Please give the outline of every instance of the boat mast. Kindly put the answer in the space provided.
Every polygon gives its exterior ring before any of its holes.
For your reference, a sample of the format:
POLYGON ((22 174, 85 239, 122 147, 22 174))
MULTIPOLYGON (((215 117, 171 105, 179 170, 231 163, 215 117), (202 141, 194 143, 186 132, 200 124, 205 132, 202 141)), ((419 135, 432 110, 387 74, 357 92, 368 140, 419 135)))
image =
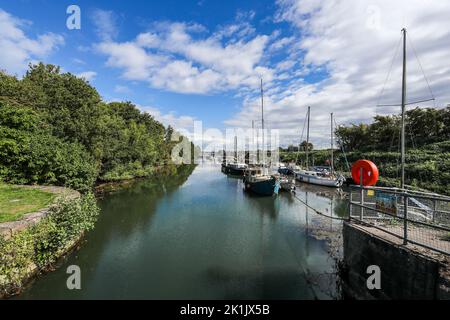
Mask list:
POLYGON ((401 189, 405 189, 405 116, 406 94, 406 32, 406 28, 402 28, 403 38, 403 64, 402 87, 402 106, 401 104, 402 109, 401 126, 401 189))
POLYGON ((265 142, 264 123, 264 99, 263 84, 263 80, 261 77, 261 108, 262 114, 261 112, 262 118, 262 149, 263 153, 262 158, 263 156, 262 163, 263 161, 263 166, 265 166, 265 142))
POLYGON ((306 153, 306 169, 309 170, 309 140, 310 122, 310 106, 308 106, 307 121, 307 136, 306 153))
POLYGON ((334 144, 333 137, 334 139, 333 124, 333 113, 331 113, 331 176, 333 176, 334 172, 334 154, 333 150, 334 148, 334 144))
POLYGON ((238 159, 237 144, 237 136, 235 136, 234 142, 235 158, 235 162, 236 164, 238 163, 238 159))
MULTIPOLYGON (((252 120, 252 149, 255 148, 255 144, 254 127, 254 120, 252 120)), ((253 161, 255 161, 255 157, 254 159, 253 155, 250 158, 250 154, 254 154, 250 151, 250 147, 249 150, 249 165, 251 161, 253 165, 253 161)))

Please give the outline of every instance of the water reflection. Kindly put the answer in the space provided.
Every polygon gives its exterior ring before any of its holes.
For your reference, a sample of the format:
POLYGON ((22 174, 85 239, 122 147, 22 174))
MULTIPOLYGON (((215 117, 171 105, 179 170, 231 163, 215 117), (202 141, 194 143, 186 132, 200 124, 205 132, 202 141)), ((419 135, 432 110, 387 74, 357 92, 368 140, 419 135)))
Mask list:
MULTIPOLYGON (((87 243, 77 252, 71 255, 58 270, 40 279, 19 298, 112 299, 330 299, 338 297, 337 276, 330 238, 340 238, 340 223, 317 214, 288 193, 282 193, 277 197, 256 197, 243 191, 242 179, 229 179, 220 172, 220 167, 204 164, 176 176, 140 181, 124 190, 107 195, 99 201, 102 213, 94 231, 86 236, 87 243), (66 277, 65 268, 71 264, 79 264, 83 275, 83 291, 68 291, 65 286, 66 277)), ((330 190, 299 186, 296 196, 319 210, 337 217, 341 199, 330 190)))

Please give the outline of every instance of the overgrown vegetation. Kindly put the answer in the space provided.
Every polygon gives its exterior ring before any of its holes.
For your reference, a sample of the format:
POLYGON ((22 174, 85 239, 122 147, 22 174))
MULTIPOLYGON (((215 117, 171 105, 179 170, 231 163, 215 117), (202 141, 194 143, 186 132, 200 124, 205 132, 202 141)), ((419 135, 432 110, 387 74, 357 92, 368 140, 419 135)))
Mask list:
POLYGON ((54 200, 55 196, 53 193, 35 189, 28 189, 4 184, 0 184, 0 223, 10 221, 18 220, 25 214, 36 211, 49 205, 54 200))
POLYGON ((69 73, 61 73, 59 67, 41 64, 31 66, 22 80, 0 72, 0 179, 13 184, 41 184, 62 185, 84 192, 90 191, 96 181, 110 181, 147 176, 153 173, 156 167, 171 163, 171 151, 180 136, 170 127, 166 128, 147 113, 142 112, 130 102, 119 102, 107 103, 102 100, 98 92, 87 82, 69 73))
POLYGON ((19 292, 23 284, 24 280, 28 278, 30 272, 34 266, 41 271, 45 270, 55 263, 64 251, 80 237, 84 232, 92 229, 97 218, 99 211, 94 196, 89 193, 80 198, 69 200, 60 200, 56 205, 52 207, 49 214, 39 223, 14 235, 12 238, 6 239, 0 236, 0 296, 13 294, 19 292))
MULTIPOLYGON (((414 109, 407 112, 406 141, 407 148, 405 173, 407 184, 419 188, 450 195, 450 107, 443 109, 414 109)), ((336 129, 337 139, 346 152, 347 159, 350 165, 360 159, 372 160, 379 168, 381 177, 380 185, 393 186, 399 186, 400 166, 399 138, 400 134, 400 116, 377 116, 372 124, 365 124, 345 126, 341 126, 336 129)), ((310 159, 316 165, 327 165, 330 160, 330 150, 325 150, 312 151, 310 159)), ((305 164, 305 153, 282 151, 281 156, 281 162, 292 162, 296 161, 300 164, 305 164)), ((335 151, 335 164, 338 169, 344 172, 349 172, 343 151, 335 151)))

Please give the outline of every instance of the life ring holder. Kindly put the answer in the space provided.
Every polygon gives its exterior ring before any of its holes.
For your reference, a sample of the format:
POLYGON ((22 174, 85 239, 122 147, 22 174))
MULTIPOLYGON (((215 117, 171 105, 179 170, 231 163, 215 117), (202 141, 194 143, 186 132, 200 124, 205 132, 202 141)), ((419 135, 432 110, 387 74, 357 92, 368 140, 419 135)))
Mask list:
POLYGON ((374 186, 377 182, 379 178, 379 171, 376 165, 372 161, 366 160, 359 160, 353 164, 352 169, 352 177, 356 185, 361 185, 361 171, 362 173, 362 185, 367 187, 368 186, 374 186))

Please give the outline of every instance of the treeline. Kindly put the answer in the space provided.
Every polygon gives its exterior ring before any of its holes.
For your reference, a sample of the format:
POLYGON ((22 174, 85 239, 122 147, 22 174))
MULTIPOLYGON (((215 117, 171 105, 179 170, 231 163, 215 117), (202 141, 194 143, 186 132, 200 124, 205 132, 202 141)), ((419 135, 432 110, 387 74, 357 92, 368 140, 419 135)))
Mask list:
MULTIPOLYGON (((407 112, 406 141, 407 148, 405 173, 406 183, 411 186, 444 194, 450 195, 450 108, 444 109, 415 109, 407 112)), ((372 124, 341 126, 336 129, 337 140, 344 147, 345 153, 340 150, 334 152, 335 167, 340 171, 349 173, 352 163, 360 159, 367 159, 373 161, 378 167, 380 171, 380 178, 379 185, 390 186, 400 186, 400 151, 399 147, 400 123, 400 116, 376 116, 372 124)), ((310 164, 319 165, 328 165, 331 159, 330 150, 315 150, 310 153, 310 164)), ((296 152, 282 151, 280 157, 282 162, 296 162, 301 165, 305 165, 306 156, 304 151, 296 152)))
POLYGON ((142 112, 130 102, 119 102, 107 103, 102 100, 97 90, 86 81, 68 73, 61 73, 58 66, 40 64, 32 65, 22 80, 0 71, 0 179, 6 182, 17 184, 50 184, 67 186, 80 191, 90 190, 96 181, 109 181, 149 176, 160 166, 171 164, 171 150, 178 141, 172 141, 173 135, 183 138, 170 127, 166 128, 147 113, 142 112))
MULTIPOLYGON (((345 126, 339 126, 336 130, 336 135, 340 144, 348 151, 399 151, 401 127, 401 115, 392 115, 390 116, 376 116, 373 123, 345 126)), ((405 124, 406 144, 409 148, 422 148, 434 143, 442 142, 450 140, 450 107, 443 109, 428 108, 424 109, 417 108, 407 111, 405 124)))

